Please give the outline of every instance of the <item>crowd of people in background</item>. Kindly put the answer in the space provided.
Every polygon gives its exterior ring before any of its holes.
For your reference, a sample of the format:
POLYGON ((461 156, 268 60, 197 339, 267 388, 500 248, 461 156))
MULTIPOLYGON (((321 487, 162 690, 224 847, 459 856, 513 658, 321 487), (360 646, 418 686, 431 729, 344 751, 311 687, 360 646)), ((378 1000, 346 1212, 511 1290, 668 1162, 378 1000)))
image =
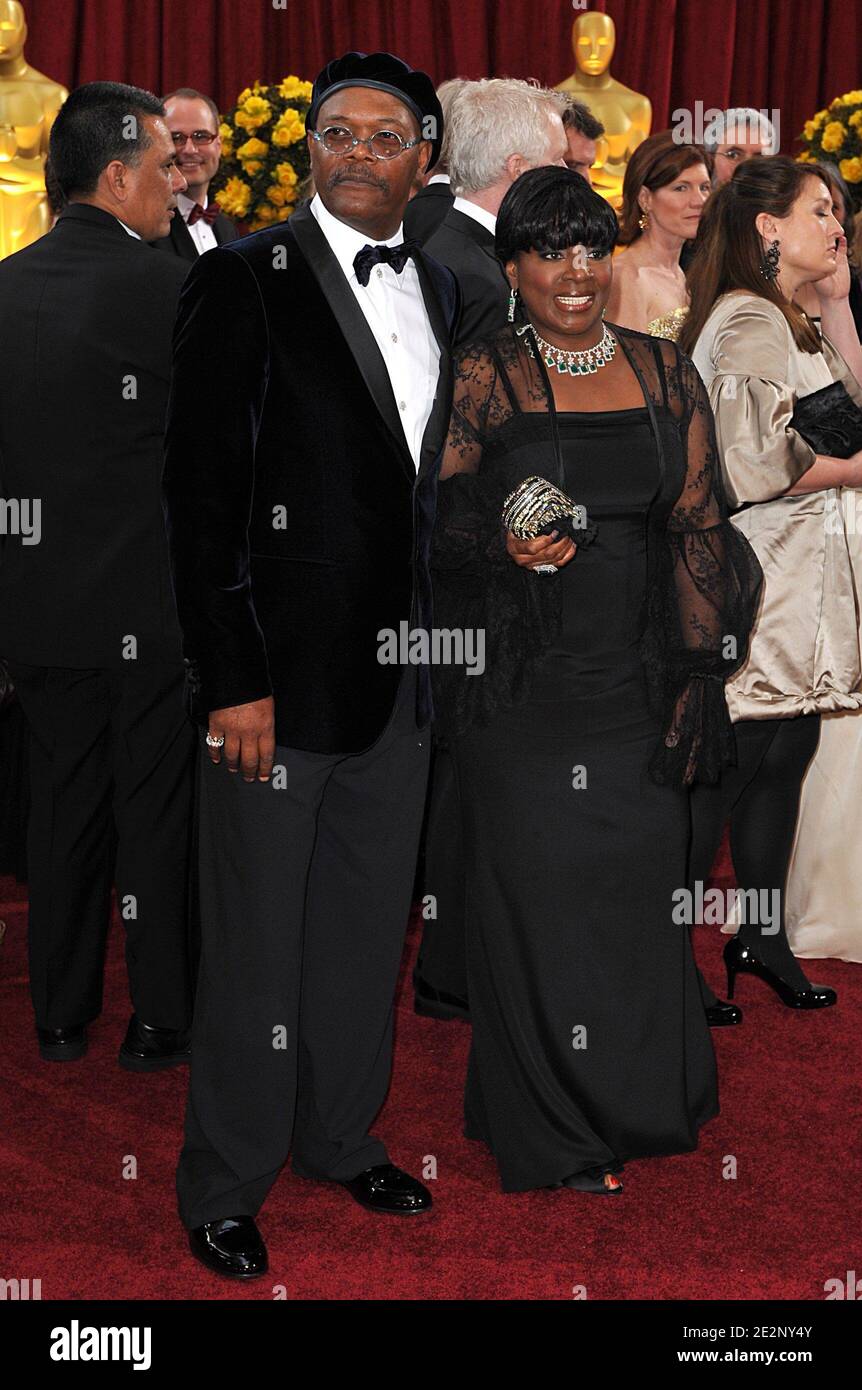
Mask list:
POLYGON ((0 754, 13 769, 0 819, 6 870, 28 879, 30 978, 39 1052, 49 1062, 82 1059, 102 1004, 102 957, 114 890, 126 935, 132 1013, 118 1060, 135 1073, 194 1063, 177 1190, 193 1253, 213 1270, 242 1279, 264 1272, 267 1254, 254 1219, 291 1146, 297 1173, 342 1185, 366 1208, 406 1215, 427 1211, 432 1199, 368 1131, 388 1085, 393 996, 412 892, 433 897, 413 977, 417 1013, 472 1023, 464 1133, 488 1146, 505 1191, 555 1186, 618 1196, 626 1160, 692 1150, 719 1103, 710 1028, 741 1023, 737 979, 754 974, 794 1010, 833 1007, 837 992, 809 980, 800 956, 862 961, 862 895, 851 871, 862 811, 854 777, 862 752, 857 496, 862 484, 862 437, 843 450, 829 421, 862 419, 862 289, 852 197, 838 170, 779 155, 769 121, 748 107, 725 111, 719 140, 682 144, 673 130, 651 133, 630 156, 618 216, 590 183, 603 126, 580 99, 515 78, 430 80, 389 55, 344 54, 318 76, 307 123, 312 171, 306 198, 286 224, 245 238, 209 195, 221 153, 217 102, 188 86, 162 97, 110 82, 79 87, 57 116, 45 180, 56 226, 0 267, 4 330, 0 338, 0 481, 4 495, 42 498, 43 544, 6 543, 0 562, 0 654, 6 671, 0 754), (707 880, 727 823, 738 886, 773 913, 726 923, 727 1001, 696 970, 688 932, 668 930, 674 890, 707 880), (432 624, 485 634, 486 672, 380 665, 377 631, 432 624), (560 525, 525 536, 500 524, 506 502, 535 474, 587 511, 591 533, 560 525), (116 132, 128 109, 144 131, 131 155, 116 132), (29 734, 29 794, 23 786, 25 724, 29 734))

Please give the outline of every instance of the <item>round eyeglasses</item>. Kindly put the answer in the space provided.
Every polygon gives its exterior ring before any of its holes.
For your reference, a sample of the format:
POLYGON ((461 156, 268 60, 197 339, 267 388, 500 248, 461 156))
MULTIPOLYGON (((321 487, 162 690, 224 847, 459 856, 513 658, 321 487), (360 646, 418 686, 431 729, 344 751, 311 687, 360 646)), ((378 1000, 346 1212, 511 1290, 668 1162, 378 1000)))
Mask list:
POLYGON ((366 145, 372 155, 379 159, 388 160, 421 143, 421 137, 406 142, 396 131, 380 130, 364 140, 357 137, 346 127, 338 126, 329 126, 321 132, 314 130, 310 132, 313 139, 321 144, 328 153, 342 155, 349 152, 358 145, 366 145))

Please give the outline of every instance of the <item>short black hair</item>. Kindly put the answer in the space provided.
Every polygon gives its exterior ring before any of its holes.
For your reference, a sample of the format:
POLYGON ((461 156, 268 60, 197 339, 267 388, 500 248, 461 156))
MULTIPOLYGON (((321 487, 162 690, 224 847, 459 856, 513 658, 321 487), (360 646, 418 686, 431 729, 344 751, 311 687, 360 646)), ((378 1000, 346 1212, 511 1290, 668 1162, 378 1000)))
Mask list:
POLYGON ((519 253, 533 249, 541 251, 561 251, 578 244, 608 255, 617 243, 618 227, 616 216, 609 204, 576 172, 560 166, 544 166, 526 171, 512 184, 502 201, 496 221, 495 249, 498 257, 504 265, 519 253))
POLYGON ((563 124, 566 129, 572 128, 589 140, 596 140, 605 133, 605 128, 585 103, 572 96, 561 114, 563 124))
POLYGON ((66 199, 93 194, 102 171, 115 159, 132 166, 138 165, 151 140, 142 121, 145 116, 164 116, 164 106, 155 94, 140 88, 116 82, 95 82, 85 84, 73 91, 60 109, 51 129, 49 151, 55 181, 66 199))

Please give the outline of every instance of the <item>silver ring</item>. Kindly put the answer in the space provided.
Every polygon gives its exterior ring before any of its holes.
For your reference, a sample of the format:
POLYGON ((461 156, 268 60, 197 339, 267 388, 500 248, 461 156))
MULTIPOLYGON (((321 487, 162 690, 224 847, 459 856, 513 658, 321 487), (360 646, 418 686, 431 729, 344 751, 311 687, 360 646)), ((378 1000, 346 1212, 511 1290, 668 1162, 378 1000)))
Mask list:
POLYGON ((224 744, 225 740, 224 735, 214 736, 207 731, 206 738, 206 744, 212 748, 221 748, 224 744))
POLYGON ((551 564, 539 564, 531 567, 534 572, 539 573, 556 573, 558 570, 558 566, 551 564))

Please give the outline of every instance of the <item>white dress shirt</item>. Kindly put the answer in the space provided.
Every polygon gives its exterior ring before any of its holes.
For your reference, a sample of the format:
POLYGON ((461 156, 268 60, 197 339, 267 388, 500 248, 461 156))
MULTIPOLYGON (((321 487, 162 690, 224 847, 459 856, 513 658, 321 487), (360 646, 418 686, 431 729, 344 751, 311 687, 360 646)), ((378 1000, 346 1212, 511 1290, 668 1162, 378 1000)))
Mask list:
POLYGON ((495 233, 497 219, 495 215, 467 199, 456 195, 452 208, 472 218, 485 227, 493 234, 495 233))
POLYGON ((141 239, 140 235, 117 217, 117 220, 120 225, 127 233, 127 234, 136 239, 141 239))
POLYGON ((373 241, 327 211, 319 195, 315 195, 309 209, 318 222, 370 327, 385 362, 409 451, 418 471, 422 441, 436 392, 439 372, 439 348, 429 321, 416 266, 410 257, 399 275, 387 264, 374 265, 367 287, 360 285, 353 266, 354 256, 366 245, 398 245, 404 240, 402 228, 384 242, 373 241))
MULTIPOLYGON (((186 224, 190 235, 197 249, 199 254, 216 247, 218 243, 212 226, 202 218, 198 219, 194 225, 188 226, 188 218, 197 201, 182 193, 177 194, 178 211, 176 215, 181 215, 186 224)), ((206 196, 202 204, 204 210, 208 205, 208 199, 206 196)))

